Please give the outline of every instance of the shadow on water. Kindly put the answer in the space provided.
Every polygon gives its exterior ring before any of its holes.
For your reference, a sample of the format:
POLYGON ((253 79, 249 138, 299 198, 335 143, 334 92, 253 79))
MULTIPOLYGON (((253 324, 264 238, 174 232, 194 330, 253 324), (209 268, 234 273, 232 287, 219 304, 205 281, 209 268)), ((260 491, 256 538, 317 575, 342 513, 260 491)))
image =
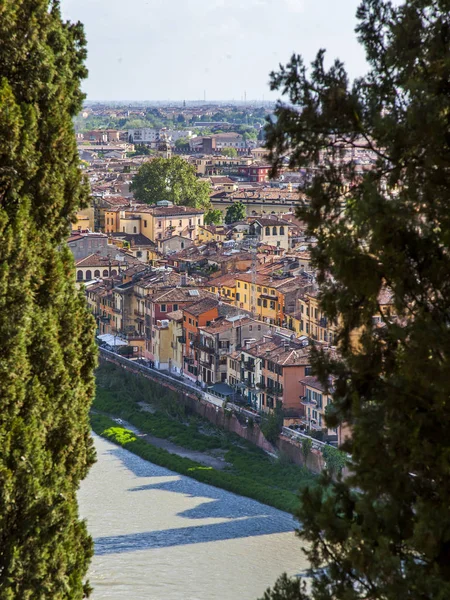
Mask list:
POLYGON ((149 484, 129 489, 133 492, 142 492, 154 490, 159 490, 181 494, 191 497, 208 498, 212 501, 206 501, 194 507, 178 513, 177 516, 189 519, 199 519, 214 518, 237 519, 247 517, 260 517, 285 519, 292 524, 292 518, 287 514, 253 500, 245 498, 186 477, 180 477, 180 479, 149 484))
POLYGON ((119 459, 123 465, 138 477, 155 478, 177 476, 176 480, 161 481, 131 488, 130 492, 147 493, 153 490, 161 490, 173 493, 182 494, 191 498, 210 499, 179 513, 176 515, 191 520, 218 518, 229 519, 228 522, 215 524, 195 525, 180 528, 103 537, 95 539, 95 554, 101 555, 200 543, 282 533, 293 532, 295 526, 293 516, 255 501, 197 481, 148 462, 121 448, 114 448, 107 452, 119 459))
POLYGON ((113 536, 99 538, 95 539, 95 554, 100 555, 129 552, 194 544, 227 540, 288 532, 292 532, 292 524, 281 523, 276 520, 265 517, 256 517, 240 520, 217 524, 199 525, 188 527, 113 536))

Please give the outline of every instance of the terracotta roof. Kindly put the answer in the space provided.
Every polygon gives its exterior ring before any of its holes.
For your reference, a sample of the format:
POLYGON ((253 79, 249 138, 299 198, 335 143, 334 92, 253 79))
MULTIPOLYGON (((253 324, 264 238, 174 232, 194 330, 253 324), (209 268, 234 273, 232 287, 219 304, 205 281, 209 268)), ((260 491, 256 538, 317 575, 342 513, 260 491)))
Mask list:
POLYGON ((171 320, 176 321, 182 321, 183 317, 183 313, 182 310, 175 310, 177 311, 173 311, 166 313, 166 317, 171 320))
POLYGON ((211 294, 203 289, 188 287, 175 287, 177 288, 164 289, 154 292, 150 299, 154 302, 162 303, 181 302, 188 302, 193 303, 198 301, 199 297, 211 296, 211 294), (191 293, 195 291, 199 292, 197 296, 191 293))
POLYGON ((98 267, 96 266, 108 267, 111 262, 111 267, 125 266, 123 261, 120 261, 99 255, 94 253, 80 260, 76 261, 76 267, 98 267))
POLYGON ((308 386, 323 392, 325 392, 325 387, 316 377, 312 376, 307 376, 300 380, 300 384, 301 383, 308 386))
POLYGON ((206 297, 183 309, 190 314, 194 316, 198 316, 213 309, 218 307, 219 301, 214 297, 206 297))
POLYGON ((204 326, 198 328, 206 333, 212 334, 221 333, 233 328, 240 326, 243 324, 247 324, 255 321, 250 318, 245 316, 242 319, 231 321, 224 317, 221 317, 213 322, 208 326, 204 326))
POLYGON ((207 284, 214 287, 223 287, 221 286, 230 287, 236 287, 236 277, 233 275, 226 274, 219 277, 210 279, 207 284))

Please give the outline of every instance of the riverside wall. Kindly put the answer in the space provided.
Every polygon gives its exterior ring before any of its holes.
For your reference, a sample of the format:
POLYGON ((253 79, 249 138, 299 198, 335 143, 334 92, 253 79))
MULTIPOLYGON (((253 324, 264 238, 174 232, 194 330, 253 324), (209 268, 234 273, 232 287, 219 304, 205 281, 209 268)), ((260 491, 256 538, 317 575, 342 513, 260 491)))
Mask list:
POLYGON ((198 392, 185 389, 182 382, 178 383, 165 379, 155 371, 143 370, 136 364, 112 353, 99 352, 100 361, 109 362, 126 370, 140 375, 177 393, 180 401, 190 411, 206 419, 214 425, 227 431, 234 433, 267 452, 275 454, 277 450, 264 436, 258 424, 228 408, 213 404, 202 398, 200 390, 198 392))
MULTIPOLYGON (((319 448, 312 448, 305 463, 301 445, 301 441, 281 434, 275 447, 266 439, 260 428, 259 424, 244 411, 240 413, 232 408, 222 407, 204 398, 201 390, 197 390, 181 381, 174 380, 152 369, 143 368, 139 365, 114 353, 100 350, 99 355, 100 361, 110 362, 130 372, 136 373, 177 393, 180 402, 190 411, 209 421, 214 425, 227 431, 235 434, 271 454, 276 454, 280 453, 288 458, 293 463, 307 468, 314 473, 321 473, 325 466, 325 462, 319 448)), ((342 474, 345 479, 350 473, 348 469, 344 467, 342 474)))

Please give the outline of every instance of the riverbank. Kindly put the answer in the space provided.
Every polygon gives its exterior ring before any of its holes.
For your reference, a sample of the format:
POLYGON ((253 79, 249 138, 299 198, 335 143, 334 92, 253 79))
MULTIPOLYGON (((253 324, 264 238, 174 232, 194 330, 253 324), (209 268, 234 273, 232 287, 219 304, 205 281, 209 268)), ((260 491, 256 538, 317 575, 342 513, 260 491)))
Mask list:
POLYGON ((131 374, 113 365, 102 364, 97 371, 97 393, 93 408, 128 422, 144 434, 152 436, 148 438, 125 433, 126 428, 120 426, 110 418, 103 415, 92 415, 92 426, 95 432, 145 459, 203 482, 256 500, 282 510, 294 513, 298 504, 298 491, 305 486, 314 484, 315 476, 304 468, 287 462, 283 457, 275 459, 237 436, 214 427, 208 422, 187 412, 186 408, 178 400, 175 392, 135 374, 131 374), (191 451, 212 459, 209 465, 204 461, 193 460, 191 451), (221 469, 212 467, 214 460, 221 460, 221 469), (166 440, 171 444, 155 443, 155 439, 166 440), (177 445, 178 456, 174 451, 170 444, 177 445))

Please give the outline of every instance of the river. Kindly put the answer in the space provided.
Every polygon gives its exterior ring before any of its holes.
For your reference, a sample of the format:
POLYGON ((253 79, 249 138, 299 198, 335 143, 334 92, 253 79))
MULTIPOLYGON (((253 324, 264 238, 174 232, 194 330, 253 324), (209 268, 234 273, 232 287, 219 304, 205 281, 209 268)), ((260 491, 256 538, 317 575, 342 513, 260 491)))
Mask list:
POLYGON ((201 483, 150 463, 95 435, 98 460, 79 490, 80 515, 87 520, 89 530, 95 541, 95 553, 88 577, 94 588, 93 599, 166 600, 257 600, 284 570, 291 575, 301 572, 308 566, 301 550, 301 541, 294 536, 295 521, 287 514, 249 499, 201 483))

